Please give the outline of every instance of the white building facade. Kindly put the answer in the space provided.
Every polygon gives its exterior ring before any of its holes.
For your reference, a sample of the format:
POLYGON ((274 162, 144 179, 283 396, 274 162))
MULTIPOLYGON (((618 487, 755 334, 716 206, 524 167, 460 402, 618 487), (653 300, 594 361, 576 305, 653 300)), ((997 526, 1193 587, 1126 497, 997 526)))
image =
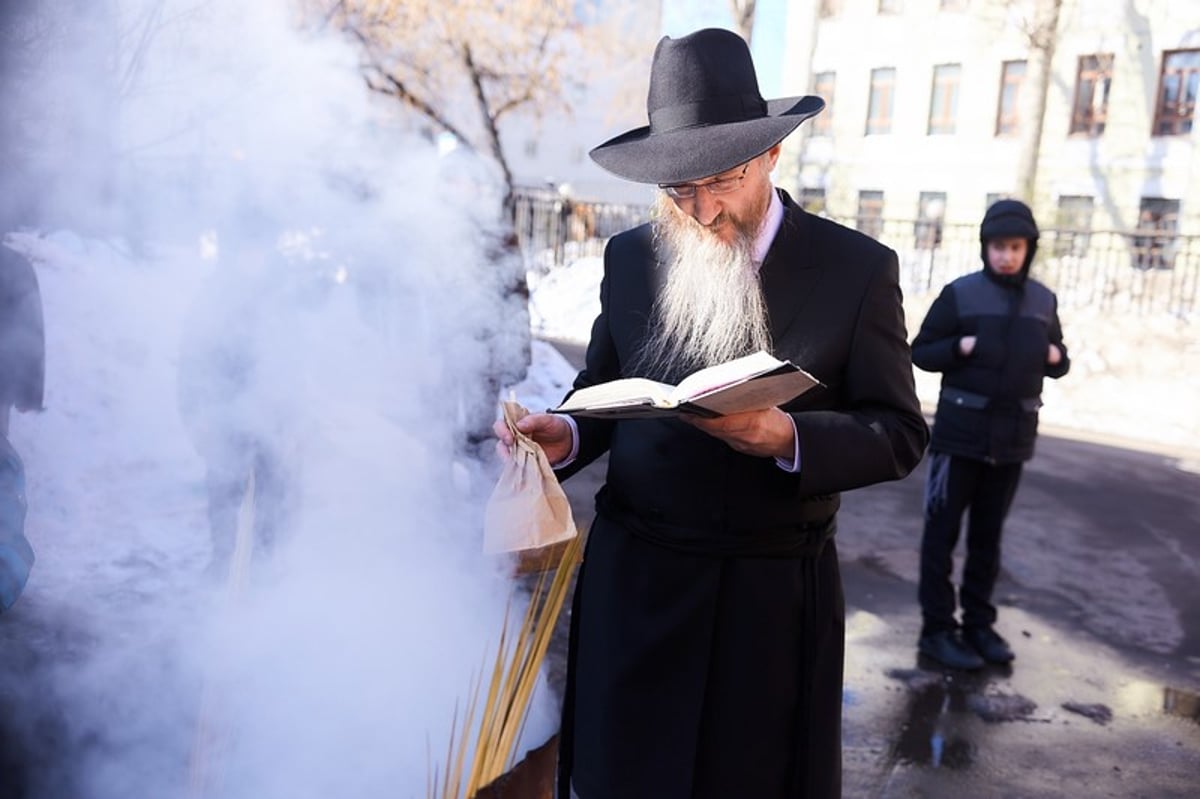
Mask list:
POLYGON ((989 203, 1005 195, 1029 201, 1042 226, 1088 230, 1153 229, 1174 235, 1200 235, 1200 126, 1195 121, 1197 92, 1200 88, 1200 3, 1193 0, 793 0, 789 7, 784 94, 821 94, 829 107, 789 140, 777 179, 810 206, 870 229, 875 219, 937 219, 948 224, 977 224, 989 203))

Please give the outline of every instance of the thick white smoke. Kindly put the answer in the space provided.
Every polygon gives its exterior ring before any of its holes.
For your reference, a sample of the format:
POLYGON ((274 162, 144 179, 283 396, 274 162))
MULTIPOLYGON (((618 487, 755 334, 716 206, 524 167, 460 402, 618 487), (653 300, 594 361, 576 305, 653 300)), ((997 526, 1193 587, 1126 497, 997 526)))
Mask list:
MULTIPOLYGON (((43 217, 84 221, 88 231, 28 231, 8 239, 35 262, 43 295, 47 336, 46 411, 13 417, 11 439, 26 461, 29 505, 27 533, 39 557, 30 584, 4 628, 33 659, 1 678, 22 694, 13 726, 28 764, 28 794, 37 798, 423 796, 428 763, 443 754, 456 702, 462 704, 495 643, 510 590, 503 565, 480 555, 480 514, 489 476, 461 444, 490 405, 488 376, 519 377, 528 319, 503 289, 511 266, 495 261, 487 231, 498 190, 487 168, 461 153, 446 159, 427 140, 401 132, 392 106, 367 97, 352 51, 329 36, 299 35, 283 2, 121 2, 96 43, 104 56, 71 52, 38 68, 56 102, 70 102, 73 69, 105 63, 120 75, 97 148, 39 151, 57 169, 43 217), (212 549, 206 475, 226 450, 238 464, 255 462, 258 519, 274 514, 276 545, 269 557, 256 553, 249 582, 238 591, 207 572, 212 549), (262 442, 271 456, 256 462, 228 433, 262 442), (208 793, 188 792, 191 778, 207 783, 208 793)), ((554 727, 544 691, 525 738, 536 746, 554 727)))

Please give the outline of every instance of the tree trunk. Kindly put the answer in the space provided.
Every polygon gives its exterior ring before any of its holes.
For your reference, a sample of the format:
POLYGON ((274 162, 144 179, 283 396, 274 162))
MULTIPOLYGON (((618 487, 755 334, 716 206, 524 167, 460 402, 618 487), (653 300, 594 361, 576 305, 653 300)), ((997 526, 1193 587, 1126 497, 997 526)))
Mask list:
POLYGON ((730 0, 730 6, 736 31, 744 38, 747 44, 751 44, 754 22, 756 0, 730 0))
POLYGON ((486 96, 480 72, 475 63, 469 44, 463 44, 463 59, 471 81, 481 120, 483 121, 492 157, 501 168, 505 186, 503 201, 505 218, 511 223, 515 223, 514 179, 502 147, 496 118, 486 96))
POLYGON ((1053 61, 1056 49, 1062 0, 1039 0, 1035 13, 1035 25, 1030 34, 1031 53, 1033 62, 1030 66, 1030 89, 1034 97, 1027 107, 1031 107, 1029 130, 1025 131, 1018 163, 1016 186, 1017 195, 1033 206, 1035 202, 1040 147, 1052 78, 1053 61))

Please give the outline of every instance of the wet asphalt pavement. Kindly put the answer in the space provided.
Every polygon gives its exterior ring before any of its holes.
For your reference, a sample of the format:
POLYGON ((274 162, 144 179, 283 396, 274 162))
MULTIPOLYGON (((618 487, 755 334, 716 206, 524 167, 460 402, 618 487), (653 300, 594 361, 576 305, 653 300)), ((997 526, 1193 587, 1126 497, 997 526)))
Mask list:
MULTIPOLYGON (((1011 666, 967 674, 947 671, 915 653, 920 622, 916 588, 925 464, 906 479, 844 494, 837 538, 847 602, 847 647, 843 721, 844 797, 1200 797, 1200 452, 1151 452, 1067 438, 1043 429, 1035 458, 1028 463, 1005 529, 1003 569, 996 592, 1000 613, 997 629, 1010 641, 1018 657, 1011 666)), ((597 462, 564 484, 581 528, 593 517, 592 498, 603 481, 604 462, 597 462)), ((583 348, 555 343, 572 364, 580 364, 583 348)), ((551 669, 563 654, 561 640, 552 655, 551 669)))
MULTIPOLYGON (((924 464, 906 479, 844 494, 837 539, 847 600, 847 646, 843 725, 845 798, 990 797, 1200 797, 1200 452, 1155 452, 1070 438, 1043 430, 1037 456, 1027 465, 1005 532, 1003 569, 997 591, 1000 630, 1018 655, 1014 665, 971 674, 947 672, 916 656, 915 644, 919 627, 916 587, 924 464)), ((70 621, 30 595, 0 619, 0 661, 11 678, 0 683, 0 799, 27 799, 27 777, 56 770, 53 761, 74 751, 50 675, 38 652, 70 653, 87 645, 70 621), (26 721, 23 741, 7 735, 14 711, 33 702, 39 712, 26 721)), ((582 529, 589 524, 606 465, 601 460, 563 484, 582 529)), ((568 617, 563 613, 548 658, 550 684, 562 690, 568 617)), ((558 345, 569 361, 579 365, 583 348, 558 345)), ((38 795, 69 797, 78 794, 66 784, 38 795)))

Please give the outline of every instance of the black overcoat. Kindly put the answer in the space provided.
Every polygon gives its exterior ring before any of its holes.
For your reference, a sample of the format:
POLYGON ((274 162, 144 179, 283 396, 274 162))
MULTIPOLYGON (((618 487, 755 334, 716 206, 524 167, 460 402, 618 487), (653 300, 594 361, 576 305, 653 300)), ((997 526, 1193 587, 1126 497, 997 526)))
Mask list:
MULTIPOLYGON (((720 441, 674 419, 613 421, 578 418, 581 451, 564 478, 607 451, 609 462, 573 605, 571 653, 563 719, 559 790, 564 798, 569 779, 582 799, 690 799, 697 797, 837 796, 840 790, 840 719, 844 613, 833 535, 840 491, 905 476, 920 459, 929 435, 915 394, 894 251, 855 231, 805 213, 783 191, 784 220, 760 270, 776 355, 804 367, 823 383, 785 407, 797 424, 802 466, 798 474, 784 472, 770 459, 739 454, 720 441)), ((600 307, 576 389, 625 376, 643 340, 662 270, 648 225, 615 236, 606 248, 600 307)))

